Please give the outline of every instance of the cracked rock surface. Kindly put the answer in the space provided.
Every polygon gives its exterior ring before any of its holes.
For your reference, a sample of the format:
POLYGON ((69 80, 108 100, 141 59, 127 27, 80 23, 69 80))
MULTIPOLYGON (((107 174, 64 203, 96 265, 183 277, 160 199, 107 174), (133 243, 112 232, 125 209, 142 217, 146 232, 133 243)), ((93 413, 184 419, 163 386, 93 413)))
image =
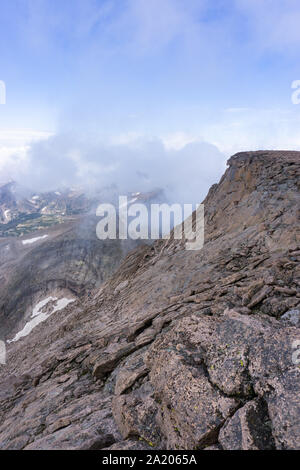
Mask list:
POLYGON ((300 312, 299 166, 300 152, 262 151, 237 154, 229 160, 229 167, 219 183, 211 188, 205 200, 205 244, 201 251, 187 251, 183 242, 173 239, 157 241, 151 246, 142 246, 128 255, 118 270, 103 286, 51 316, 24 338, 8 346, 6 366, 0 366, 0 449, 300 449, 300 356, 295 348, 300 342, 299 316, 300 312))

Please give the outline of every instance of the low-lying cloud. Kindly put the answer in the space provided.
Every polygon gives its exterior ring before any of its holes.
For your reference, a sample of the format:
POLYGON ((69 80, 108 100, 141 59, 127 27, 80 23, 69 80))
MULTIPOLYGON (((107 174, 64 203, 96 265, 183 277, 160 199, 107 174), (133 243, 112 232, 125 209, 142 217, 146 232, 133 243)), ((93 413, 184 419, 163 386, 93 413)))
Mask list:
POLYGON ((51 136, 47 139, 35 142, 29 147, 26 158, 16 164, 17 157, 12 157, 2 169, 1 181, 8 176, 30 189, 37 191, 55 190, 59 188, 79 186, 88 191, 96 191, 106 188, 112 187, 122 195, 128 192, 149 191, 160 188, 164 190, 169 201, 183 203, 199 203, 205 196, 210 186, 218 180, 225 168, 225 158, 215 145, 204 142, 196 142, 190 143, 177 150, 167 148, 160 139, 137 138, 129 143, 104 143, 91 138, 81 137, 69 133, 51 136))

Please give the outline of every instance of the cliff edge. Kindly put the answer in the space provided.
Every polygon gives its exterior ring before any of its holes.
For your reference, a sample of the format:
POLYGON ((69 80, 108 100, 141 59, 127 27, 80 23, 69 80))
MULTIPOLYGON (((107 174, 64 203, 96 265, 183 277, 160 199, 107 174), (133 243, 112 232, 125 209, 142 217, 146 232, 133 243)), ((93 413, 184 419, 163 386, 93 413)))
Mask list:
POLYGON ((300 152, 278 151, 241 152, 230 158, 227 169, 220 182, 211 188, 205 200, 205 244, 201 251, 187 251, 181 241, 163 240, 139 248, 128 255, 118 270, 99 290, 55 313, 24 338, 8 346, 7 364, 0 369, 0 449, 300 449, 300 353, 300 273, 299 200, 300 152))

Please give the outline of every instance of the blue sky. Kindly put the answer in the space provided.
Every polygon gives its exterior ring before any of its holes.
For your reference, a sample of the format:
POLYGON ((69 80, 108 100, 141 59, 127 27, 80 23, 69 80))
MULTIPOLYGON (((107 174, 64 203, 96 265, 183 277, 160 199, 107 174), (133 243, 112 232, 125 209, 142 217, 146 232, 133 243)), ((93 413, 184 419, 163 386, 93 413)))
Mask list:
MULTIPOLYGON (((205 142, 216 147, 225 158, 236 151, 263 148, 300 148, 300 107, 291 103, 291 82, 300 78, 300 4, 298 0, 12 0, 0 0, 0 80, 5 81, 7 92, 6 105, 0 105, 0 166, 6 175, 36 154, 34 146, 47 139, 47 152, 52 141, 57 152, 57 136, 67 135, 82 136, 76 160, 82 159, 82 139, 95 140, 95 145, 119 145, 123 149, 138 142, 142 154, 142 142, 159 141, 168 149, 180 151, 187 144, 205 142)), ((77 168, 77 173, 84 173, 87 169, 77 168)))

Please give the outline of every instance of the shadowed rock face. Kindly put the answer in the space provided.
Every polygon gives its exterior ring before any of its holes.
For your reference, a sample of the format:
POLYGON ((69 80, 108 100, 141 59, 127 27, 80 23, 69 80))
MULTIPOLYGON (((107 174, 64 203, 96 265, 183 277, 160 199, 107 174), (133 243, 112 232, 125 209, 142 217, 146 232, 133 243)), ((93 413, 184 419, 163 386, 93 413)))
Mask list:
POLYGON ((0 366, 0 449, 208 449, 300 449, 300 372, 295 345, 300 338, 299 318, 300 308, 299 172, 300 152, 276 152, 249 152, 236 155, 229 160, 229 167, 218 185, 212 187, 205 201, 205 245, 201 251, 186 251, 182 242, 174 240, 159 241, 130 253, 116 272, 100 289, 94 288, 91 297, 86 296, 55 313, 23 339, 8 346, 6 366, 0 366))

